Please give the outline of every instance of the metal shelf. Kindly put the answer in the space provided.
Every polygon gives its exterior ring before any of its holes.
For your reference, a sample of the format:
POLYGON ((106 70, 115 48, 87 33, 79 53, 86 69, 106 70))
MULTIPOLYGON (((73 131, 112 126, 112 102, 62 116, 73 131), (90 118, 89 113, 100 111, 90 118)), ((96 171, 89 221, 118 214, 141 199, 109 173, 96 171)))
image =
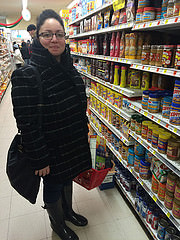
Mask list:
POLYGON ((153 66, 149 65, 145 65, 137 63, 134 63, 129 67, 133 69, 145 71, 159 74, 168 75, 166 76, 180 77, 180 70, 178 70, 171 68, 166 68, 153 66))
POLYGON ((176 16, 178 17, 167 18, 165 19, 161 19, 153 21, 146 22, 140 23, 138 23, 134 25, 132 30, 139 30, 143 31, 150 30, 162 30, 160 29, 166 30, 179 27, 180 25, 180 17, 176 16))
POLYGON ((180 177, 180 161, 175 161, 169 160, 165 154, 162 154, 157 151, 157 149, 153 148, 150 143, 149 143, 139 135, 138 135, 134 132, 131 130, 129 130, 129 134, 136 140, 141 144, 156 157, 162 162, 169 168, 174 172, 180 177))
POLYGON ((109 27, 107 28, 103 28, 99 30, 95 30, 87 32, 82 33, 75 35, 69 36, 69 39, 72 39, 84 37, 88 37, 93 35, 104 34, 106 33, 118 31, 126 29, 130 29, 134 26, 134 22, 129 22, 131 23, 126 23, 114 26, 109 27))
POLYGON ((81 72, 83 71, 78 70, 80 74, 81 74, 101 84, 119 93, 128 97, 137 97, 142 96, 142 90, 138 90, 127 88, 122 88, 119 86, 114 85, 109 83, 110 82, 106 82, 99 78, 91 75, 87 73, 81 72))
POLYGON ((103 99, 102 97, 98 95, 92 90, 90 90, 90 94, 97 98, 97 99, 103 103, 117 113, 121 116, 128 121, 130 121, 131 117, 133 113, 131 114, 126 113, 126 112, 119 108, 114 105, 113 105, 109 102, 108 101, 103 99))
POLYGON ((123 136, 121 132, 112 125, 104 118, 94 109, 91 107, 90 108, 90 109, 96 116, 97 117, 113 132, 124 144, 128 146, 133 145, 134 145, 134 141, 130 141, 123 136))
POLYGON ((145 116, 154 122, 162 126, 172 132, 178 135, 179 137, 180 135, 180 126, 175 126, 170 123, 169 124, 169 119, 167 119, 163 118, 161 114, 159 113, 151 113, 147 112, 147 110, 142 109, 142 106, 140 102, 137 102, 129 101, 130 103, 129 107, 145 116))
POLYGON ((111 6, 112 6, 113 3, 109 3, 111 4, 106 4, 94 10, 83 16, 79 18, 74 21, 73 20, 70 24, 69 22, 69 26, 80 22, 81 21, 88 18, 97 13, 111 6))

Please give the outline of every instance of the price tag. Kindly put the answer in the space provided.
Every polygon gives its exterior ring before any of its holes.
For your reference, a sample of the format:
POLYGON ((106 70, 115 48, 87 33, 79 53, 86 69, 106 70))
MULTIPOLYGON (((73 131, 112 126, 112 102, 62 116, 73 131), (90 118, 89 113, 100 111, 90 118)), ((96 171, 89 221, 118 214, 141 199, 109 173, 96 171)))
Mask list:
POLYGON ((148 67, 148 72, 150 69, 150 67, 148 67))
POLYGON ((136 68, 138 68, 138 65, 136 65, 136 68))
POLYGON ((141 180, 140 184, 143 186, 144 184, 141 180))
POLYGON ((122 90, 122 95, 124 92, 124 90, 122 90))
POLYGON ((135 109, 135 106, 133 106, 133 109, 135 109))
POLYGON ((177 133, 177 129, 175 127, 173 131, 175 133, 177 133))
POLYGON ((127 140, 123 140, 124 144, 126 141, 127 140))
POLYGON ((144 66, 142 66, 142 70, 144 70, 144 66))
POLYGON ((134 133, 131 134, 134 136, 134 133))
POLYGON ((171 215, 168 211, 166 215, 169 219, 171 215))
POLYGON ((138 25, 138 28, 140 28, 140 25, 138 25))
POLYGON ((157 25, 159 26, 160 25, 160 21, 158 21, 157 25))
POLYGON ((173 74, 175 77, 177 73, 177 71, 174 71, 173 74))
POLYGON ((174 22, 177 23, 178 19, 178 17, 176 17, 174 22))
POLYGON ((144 115, 147 116, 149 114, 146 112, 144 112, 144 115))
POLYGON ((169 127, 169 123, 168 125, 167 123, 165 127, 168 128, 169 127))
POLYGON ((167 69, 166 68, 163 72, 164 74, 167 73, 167 69))
POLYGON ((152 23, 150 23, 149 26, 150 28, 152 25, 152 23))
POLYGON ((166 19, 165 22, 166 25, 168 23, 168 19, 166 19))
POLYGON ((157 154, 156 153, 155 149, 153 152, 153 155, 157 154))
POLYGON ((153 114, 151 117, 152 121, 154 118, 153 114))
POLYGON ((154 194, 153 196, 153 199, 156 203, 157 199, 157 198, 154 194))
POLYGON ((114 11, 116 11, 124 8, 125 6, 125 0, 113 0, 113 7, 114 11))
POLYGON ((137 140, 139 140, 139 137, 137 137, 137 140))
POLYGON ((145 28, 146 24, 145 25, 144 23, 143 28, 145 28))
POLYGON ((131 168, 130 170, 131 174, 133 171, 131 168))
POLYGON ((139 109, 139 112, 141 112, 141 109, 139 109))
POLYGON ((157 122, 160 123, 161 121, 159 118, 157 122))
POLYGON ((141 141, 141 145, 143 143, 142 139, 141 141))
POLYGON ((150 146, 147 146, 148 151, 150 148, 150 146))
POLYGON ((128 60, 126 60, 126 63, 128 63, 128 60))

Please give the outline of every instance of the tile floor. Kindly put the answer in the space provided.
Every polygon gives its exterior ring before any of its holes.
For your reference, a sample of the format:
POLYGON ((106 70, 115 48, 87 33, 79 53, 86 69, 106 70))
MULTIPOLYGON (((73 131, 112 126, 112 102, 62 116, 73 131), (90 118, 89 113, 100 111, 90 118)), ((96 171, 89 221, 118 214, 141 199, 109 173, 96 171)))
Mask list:
MULTIPOLYGON (((36 205, 32 205, 16 193, 11 187, 9 183, 5 172, 6 156, 8 147, 17 130, 16 131, 15 121, 13 117, 10 95, 10 90, 11 86, 10 85, 0 106, 0 240, 59 240, 58 236, 51 230, 46 212, 40 207, 43 205, 42 198, 42 186, 41 188, 36 205)), ((89 222, 88 226, 82 228, 67 224, 75 230, 81 240, 145 240, 149 238, 146 235, 136 219, 116 188, 103 191, 96 189, 88 191, 75 184, 74 187, 74 209, 78 212, 85 215, 88 218, 89 222)))

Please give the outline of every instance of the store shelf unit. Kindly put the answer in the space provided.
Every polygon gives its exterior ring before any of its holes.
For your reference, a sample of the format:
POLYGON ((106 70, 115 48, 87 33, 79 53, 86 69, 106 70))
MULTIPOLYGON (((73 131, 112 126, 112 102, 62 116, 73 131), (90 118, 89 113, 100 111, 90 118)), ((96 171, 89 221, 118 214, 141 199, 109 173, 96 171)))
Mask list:
POLYGON ((179 136, 180 136, 180 127, 178 126, 172 125, 170 122, 169 124, 169 119, 167 119, 163 118, 161 114, 159 113, 151 113, 146 110, 142 109, 142 106, 140 102, 135 102, 129 101, 130 103, 129 107, 145 116, 154 122, 158 124, 172 132, 179 136))
POLYGON ((101 30, 95 30, 87 32, 82 33, 75 35, 70 36, 69 38, 72 39, 78 38, 91 36, 94 35, 103 34, 107 33, 114 32, 122 30, 123 30, 127 29, 126 30, 130 29, 134 26, 134 22, 128 22, 130 23, 126 23, 110 27, 99 29, 101 30))
MULTIPOLYGON (((168 210, 164 205, 163 201, 159 200, 157 196, 157 194, 153 193, 151 189, 151 184, 150 180, 144 180, 140 178, 139 174, 135 171, 133 167, 128 166, 126 161, 123 159, 122 158, 119 152, 115 150, 113 146, 107 140, 106 143, 107 146, 117 158, 125 168, 129 170, 130 172, 141 185, 144 189, 154 201, 166 215, 169 219, 176 227, 179 231, 180 229, 180 220, 175 218, 172 214, 172 211, 168 210)), ((149 225, 147 225, 145 226, 149 228, 148 229, 153 237, 155 237, 155 239, 159 239, 156 236, 156 232, 151 229, 149 225)), ((102 137, 103 135, 99 133, 99 132, 92 122, 90 122, 90 124, 95 131, 96 131, 96 133, 102 137)))
POLYGON ((100 119, 113 133, 127 146, 134 145, 134 141, 130 141, 124 137, 120 131, 118 130, 112 125, 104 118, 94 109, 90 107, 91 112, 93 112, 95 116, 99 118, 97 119, 100 119))
POLYGON ((163 154, 159 153, 157 149, 153 148, 150 143, 149 143, 139 135, 138 135, 134 132, 131 130, 129 130, 129 134, 136 140, 141 144, 156 157, 162 162, 169 168, 174 172, 180 177, 180 161, 175 161, 169 160, 165 154, 163 154))
POLYGON ((103 99, 102 97, 97 95, 94 91, 90 90, 90 94, 97 98, 97 99, 103 103, 114 111, 128 121, 130 121, 131 117, 132 114, 128 113, 121 109, 113 105, 109 102, 108 101, 103 99))
POLYGON ((130 68, 134 69, 139 70, 155 73, 161 74, 169 76, 178 77, 180 77, 180 70, 173 69, 169 68, 158 67, 149 65, 145 65, 137 63, 133 63, 130 68))
POLYGON ((119 86, 114 85, 109 83, 110 82, 106 82, 99 78, 91 75, 91 74, 86 73, 79 70, 78 70, 80 74, 81 74, 101 84, 119 93, 128 97, 137 97, 142 96, 142 92, 141 90, 137 90, 128 88, 122 88, 119 86))
POLYGON ((105 4, 98 8, 89 12, 89 13, 79 18, 74 21, 70 22, 69 25, 73 25, 77 24, 81 21, 85 19, 87 19, 93 15, 111 6, 112 6, 113 3, 108 3, 110 4, 105 4))
POLYGON ((134 25, 132 30, 137 30, 135 31, 139 30, 143 31, 150 30, 162 30, 160 29, 166 30, 174 28, 180 27, 180 17, 178 16, 176 17, 175 17, 163 19, 152 21, 140 23, 138 23, 134 25))

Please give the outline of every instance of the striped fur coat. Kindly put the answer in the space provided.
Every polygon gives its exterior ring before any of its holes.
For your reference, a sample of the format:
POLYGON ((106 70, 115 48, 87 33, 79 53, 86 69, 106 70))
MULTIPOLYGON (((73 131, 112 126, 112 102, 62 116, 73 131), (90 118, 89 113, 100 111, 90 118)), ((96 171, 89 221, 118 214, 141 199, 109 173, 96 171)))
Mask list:
POLYGON ((80 76, 76 70, 72 65, 71 59, 66 50, 61 57, 61 63, 58 63, 48 50, 43 47, 37 39, 33 41, 31 64, 37 68, 40 74, 43 90, 42 123, 42 129, 39 128, 38 119, 38 111, 37 107, 38 101, 38 86, 34 71, 30 65, 28 65, 14 71, 11 78, 12 86, 12 99, 14 115, 16 119, 17 127, 21 130, 24 148, 26 151, 31 162, 31 165, 34 170, 38 170, 50 165, 50 174, 48 177, 50 181, 61 183, 74 178, 81 172, 91 168, 91 159, 87 136, 88 133, 86 111, 86 100, 84 84, 80 76))

